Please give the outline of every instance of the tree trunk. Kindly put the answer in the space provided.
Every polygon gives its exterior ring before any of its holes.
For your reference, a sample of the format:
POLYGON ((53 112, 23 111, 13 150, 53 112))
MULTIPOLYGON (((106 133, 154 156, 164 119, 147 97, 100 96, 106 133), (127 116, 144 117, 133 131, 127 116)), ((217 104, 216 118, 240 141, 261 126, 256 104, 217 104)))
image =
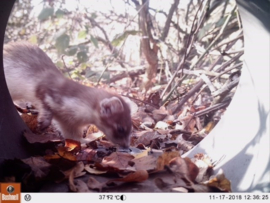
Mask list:
POLYGON ((141 4, 136 0, 132 0, 133 2, 136 6, 136 8, 139 13, 139 27, 142 32, 142 37, 141 41, 142 51, 149 65, 146 70, 146 74, 143 85, 143 88, 146 92, 153 84, 154 81, 155 83, 155 78, 157 73, 158 63, 158 44, 157 46, 158 41, 154 39, 151 32, 152 24, 149 12, 148 13, 149 5, 149 0, 142 0, 141 4))

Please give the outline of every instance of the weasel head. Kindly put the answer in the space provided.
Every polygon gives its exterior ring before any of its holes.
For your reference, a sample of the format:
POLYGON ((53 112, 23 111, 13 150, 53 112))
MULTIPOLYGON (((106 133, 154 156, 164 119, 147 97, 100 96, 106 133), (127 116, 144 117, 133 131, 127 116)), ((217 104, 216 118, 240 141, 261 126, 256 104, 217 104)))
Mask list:
POLYGON ((100 109, 100 118, 101 122, 99 128, 106 136, 109 140, 123 148, 128 148, 130 143, 130 135, 132 127, 131 114, 130 109, 128 105, 122 98, 116 96, 112 96, 114 97, 106 98, 100 101, 99 105, 100 109))

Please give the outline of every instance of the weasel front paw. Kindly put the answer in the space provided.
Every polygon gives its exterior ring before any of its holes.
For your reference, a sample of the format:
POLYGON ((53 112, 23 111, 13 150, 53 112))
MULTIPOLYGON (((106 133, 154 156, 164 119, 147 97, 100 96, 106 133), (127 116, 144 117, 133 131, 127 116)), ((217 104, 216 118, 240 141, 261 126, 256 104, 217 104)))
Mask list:
POLYGON ((49 126, 51 123, 51 121, 47 120, 41 120, 43 121, 39 121, 38 124, 38 129, 42 131, 49 127, 49 126))
POLYGON ((38 116, 38 129, 41 131, 45 130, 48 126, 49 127, 52 121, 53 116, 51 112, 52 111, 49 111, 47 107, 46 109, 44 104, 43 108, 40 109, 38 116))
POLYGON ((48 115, 48 116, 39 117, 38 120, 38 128, 41 132, 42 131, 49 127, 51 123, 52 119, 52 116, 48 115))

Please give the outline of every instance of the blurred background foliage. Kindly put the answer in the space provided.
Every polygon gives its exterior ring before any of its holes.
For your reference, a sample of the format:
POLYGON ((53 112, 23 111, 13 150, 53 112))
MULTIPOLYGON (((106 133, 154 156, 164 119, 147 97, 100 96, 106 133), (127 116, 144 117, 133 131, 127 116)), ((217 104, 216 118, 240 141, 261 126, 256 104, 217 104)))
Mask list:
MULTIPOLYGON (((227 0, 169 0, 90 0, 17 0, 15 4, 6 29, 5 42, 25 40, 37 45, 47 53, 59 69, 68 77, 85 82, 101 82, 109 84, 120 84, 126 87, 148 90, 158 85, 163 92, 161 96, 165 98, 174 95, 182 94, 180 90, 173 87, 179 87, 183 84, 195 84, 198 74, 194 72, 184 72, 184 70, 195 71, 208 71, 211 66, 218 72, 223 71, 220 67, 233 58, 242 50, 243 46, 242 28, 235 2, 227 0), (234 43, 227 47, 233 41, 234 43)), ((240 68, 236 67, 216 79, 227 81, 225 76, 240 68)), ((240 63, 240 56, 230 63, 230 67, 240 63)))

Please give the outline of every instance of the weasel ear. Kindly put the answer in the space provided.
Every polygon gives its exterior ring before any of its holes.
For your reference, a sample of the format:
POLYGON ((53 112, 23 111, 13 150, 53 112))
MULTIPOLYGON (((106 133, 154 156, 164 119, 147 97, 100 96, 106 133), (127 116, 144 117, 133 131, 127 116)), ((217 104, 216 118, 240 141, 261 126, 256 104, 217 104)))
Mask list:
POLYGON ((110 97, 112 98, 107 98, 103 99, 100 103, 101 110, 100 111, 102 117, 109 117, 114 114, 116 113, 120 113, 124 111, 124 108, 121 100, 117 97, 110 97))

